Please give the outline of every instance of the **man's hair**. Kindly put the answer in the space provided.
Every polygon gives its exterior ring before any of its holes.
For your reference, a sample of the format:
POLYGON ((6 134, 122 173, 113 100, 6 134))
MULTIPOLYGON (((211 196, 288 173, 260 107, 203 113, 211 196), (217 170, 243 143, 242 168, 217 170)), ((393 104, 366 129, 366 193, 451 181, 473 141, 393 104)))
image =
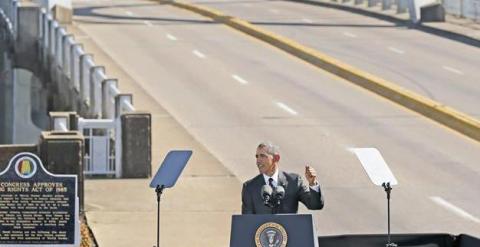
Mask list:
POLYGON ((267 141, 259 144, 257 148, 265 148, 267 153, 271 155, 279 155, 280 149, 279 151, 279 147, 275 145, 268 141, 267 141))

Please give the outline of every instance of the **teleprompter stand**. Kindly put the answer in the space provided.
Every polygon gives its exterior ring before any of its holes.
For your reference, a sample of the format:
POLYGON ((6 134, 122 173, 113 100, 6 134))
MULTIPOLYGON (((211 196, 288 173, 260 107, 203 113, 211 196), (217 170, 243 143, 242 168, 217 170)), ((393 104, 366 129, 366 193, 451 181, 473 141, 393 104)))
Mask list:
POLYGON ((161 196, 165 188, 170 188, 174 186, 180 175, 186 165, 192 154, 192 151, 188 150, 175 150, 168 153, 150 184, 150 188, 154 188, 157 196, 157 243, 156 247, 159 247, 160 233, 160 204, 161 196))
POLYGON ((355 153, 369 177, 372 182, 373 183, 378 186, 382 186, 385 191, 387 195, 387 205, 388 237, 386 247, 396 247, 397 245, 391 242, 390 221, 390 196, 392 189, 391 185, 396 185, 397 181, 393 174, 384 160, 379 151, 375 148, 351 148, 350 150, 355 153))
POLYGON ((164 185, 157 185, 157 188, 156 186, 155 191, 157 195, 157 244, 156 246, 158 247, 159 245, 160 226, 160 204, 161 196, 165 187, 164 185))
POLYGON ((388 242, 386 245, 386 247, 397 247, 397 245, 396 244, 391 242, 390 222, 390 195, 392 188, 390 185, 390 182, 386 182, 388 183, 382 183, 382 187, 383 187, 387 195, 387 205, 388 229, 388 242))

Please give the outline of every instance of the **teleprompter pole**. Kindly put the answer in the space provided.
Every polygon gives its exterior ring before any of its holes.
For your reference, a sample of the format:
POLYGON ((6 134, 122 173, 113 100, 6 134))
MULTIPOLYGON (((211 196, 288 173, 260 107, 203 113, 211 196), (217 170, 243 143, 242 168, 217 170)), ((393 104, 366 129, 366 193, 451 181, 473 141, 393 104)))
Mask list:
POLYGON ((384 187, 385 191, 387 194, 387 209, 388 227, 388 242, 386 245, 386 247, 397 247, 397 245, 396 244, 391 242, 390 222, 390 195, 392 188, 389 182, 385 183, 383 183, 382 186, 384 187))
POLYGON ((150 188, 155 189, 157 196, 157 247, 161 246, 160 245, 160 202, 162 193, 165 188, 173 188, 191 156, 193 152, 190 150, 173 150, 169 151, 149 185, 150 188))
POLYGON ((157 195, 157 243, 156 247, 159 247, 160 231, 160 204, 161 196, 165 187, 164 185, 157 185, 155 191, 157 195))

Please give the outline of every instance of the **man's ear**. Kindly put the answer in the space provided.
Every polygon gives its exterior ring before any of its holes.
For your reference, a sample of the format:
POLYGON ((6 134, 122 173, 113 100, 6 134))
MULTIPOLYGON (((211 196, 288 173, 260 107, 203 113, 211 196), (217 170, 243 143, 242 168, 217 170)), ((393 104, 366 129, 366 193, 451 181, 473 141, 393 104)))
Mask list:
POLYGON ((273 160, 274 162, 278 162, 280 159, 280 155, 276 154, 274 155, 273 156, 273 160))

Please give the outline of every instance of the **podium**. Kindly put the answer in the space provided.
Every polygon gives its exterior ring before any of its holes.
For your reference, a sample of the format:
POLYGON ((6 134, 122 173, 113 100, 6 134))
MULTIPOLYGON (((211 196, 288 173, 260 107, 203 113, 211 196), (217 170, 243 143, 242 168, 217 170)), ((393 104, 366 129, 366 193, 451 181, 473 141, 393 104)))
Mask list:
POLYGON ((264 247, 282 247, 291 246, 314 247, 318 247, 318 242, 313 219, 311 214, 262 214, 258 215, 252 214, 246 215, 233 215, 230 240, 230 247, 243 247, 247 246, 264 247))

